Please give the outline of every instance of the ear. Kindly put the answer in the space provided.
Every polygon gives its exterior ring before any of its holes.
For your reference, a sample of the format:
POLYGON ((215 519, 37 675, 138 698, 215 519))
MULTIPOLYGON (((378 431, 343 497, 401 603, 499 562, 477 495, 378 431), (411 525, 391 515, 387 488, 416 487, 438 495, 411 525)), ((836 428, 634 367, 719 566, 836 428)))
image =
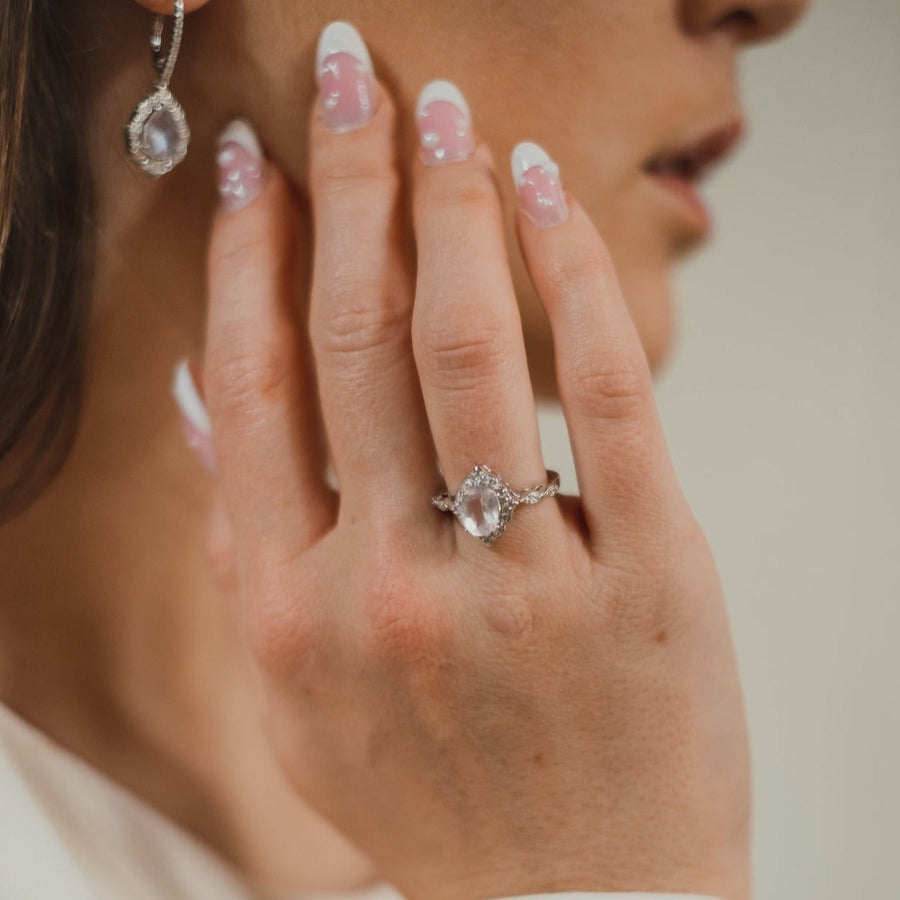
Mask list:
MULTIPOLYGON (((142 6, 155 13, 172 15, 174 9, 174 0, 135 0, 142 6)), ((188 14, 205 5, 210 0, 184 0, 185 13, 188 14)))

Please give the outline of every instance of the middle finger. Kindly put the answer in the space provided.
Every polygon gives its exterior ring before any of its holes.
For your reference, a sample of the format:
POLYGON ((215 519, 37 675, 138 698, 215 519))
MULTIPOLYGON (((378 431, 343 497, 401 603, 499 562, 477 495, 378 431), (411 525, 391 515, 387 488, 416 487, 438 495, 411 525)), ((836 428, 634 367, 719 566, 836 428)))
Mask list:
POLYGON ((335 22, 325 28, 319 42, 316 72, 322 96, 312 111, 310 127, 310 189, 315 227, 315 243, 310 314, 310 334, 316 361, 323 418, 341 491, 341 511, 363 509, 379 518, 403 519, 422 506, 422 499, 433 487, 435 475, 434 454, 411 350, 410 329, 413 289, 410 257, 406 250, 395 137, 395 110, 388 92, 374 80, 369 55, 359 33, 347 23, 335 22))

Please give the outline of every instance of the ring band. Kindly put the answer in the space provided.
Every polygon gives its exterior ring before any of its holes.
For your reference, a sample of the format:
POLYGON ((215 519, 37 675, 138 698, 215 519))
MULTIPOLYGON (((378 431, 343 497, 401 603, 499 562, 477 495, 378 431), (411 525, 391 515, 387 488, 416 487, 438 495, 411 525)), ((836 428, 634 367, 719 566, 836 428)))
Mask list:
POLYGON ((560 492, 559 474, 548 470, 546 481, 532 488, 522 491, 515 490, 485 465, 477 465, 466 477, 455 494, 450 494, 446 491, 432 498, 433 505, 440 510, 454 514, 466 532, 488 545, 493 544, 506 528, 516 507, 520 505, 532 505, 547 497, 552 497, 560 492))

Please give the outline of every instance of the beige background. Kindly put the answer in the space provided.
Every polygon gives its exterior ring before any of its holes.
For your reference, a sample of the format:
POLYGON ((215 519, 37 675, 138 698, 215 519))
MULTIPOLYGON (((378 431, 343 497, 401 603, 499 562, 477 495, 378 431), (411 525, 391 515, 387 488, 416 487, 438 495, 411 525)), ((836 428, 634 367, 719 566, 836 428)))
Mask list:
MULTIPOLYGON (((742 69, 752 136, 737 160, 715 177, 708 192, 720 223, 717 241, 685 270, 681 279, 682 335, 679 350, 659 384, 658 395, 670 443, 685 488, 716 552, 729 600, 746 688, 755 757, 757 900, 900 898, 900 372, 900 0, 818 0, 808 20, 789 40, 748 54, 742 69)), ((555 464, 563 454, 557 428, 547 430, 547 458, 555 464)))

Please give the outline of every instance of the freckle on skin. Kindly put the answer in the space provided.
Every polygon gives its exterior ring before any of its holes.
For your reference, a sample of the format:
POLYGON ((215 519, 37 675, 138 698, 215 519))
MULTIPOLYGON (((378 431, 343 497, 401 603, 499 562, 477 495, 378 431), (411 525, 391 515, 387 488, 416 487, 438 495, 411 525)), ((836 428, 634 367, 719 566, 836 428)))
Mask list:
POLYGON ((544 760, 543 754, 539 752, 534 755, 533 759, 536 764, 542 764, 544 760))
POLYGON ((664 630, 657 633, 657 634, 655 639, 657 643, 662 644, 666 643, 668 638, 667 639, 667 634, 664 630))

